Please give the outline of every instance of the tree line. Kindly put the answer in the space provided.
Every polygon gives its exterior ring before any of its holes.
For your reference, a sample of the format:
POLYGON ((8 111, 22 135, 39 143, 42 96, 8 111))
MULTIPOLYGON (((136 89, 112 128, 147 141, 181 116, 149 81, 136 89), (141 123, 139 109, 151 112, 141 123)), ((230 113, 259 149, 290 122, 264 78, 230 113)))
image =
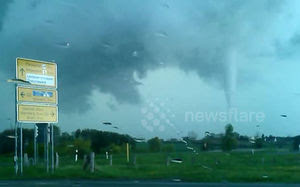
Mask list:
MULTIPOLYGON (((189 133, 188 136, 178 139, 173 138, 168 140, 164 140, 157 137, 151 138, 147 142, 137 143, 134 138, 128 135, 120 134, 112 132, 103 131, 92 129, 78 129, 71 133, 65 132, 61 133, 59 127, 54 126, 54 134, 55 150, 61 154, 74 154, 74 152, 77 148, 80 157, 87 153, 93 151, 95 154, 108 152, 113 153, 125 153, 126 149, 125 143, 129 143, 132 151, 141 152, 162 152, 187 151, 186 147, 182 140, 186 141, 191 146, 203 151, 221 149, 224 151, 230 151, 236 148, 262 148, 266 147, 279 148, 291 148, 297 151, 299 150, 300 140, 300 136, 290 137, 283 137, 265 136, 263 133, 261 136, 249 137, 244 135, 240 135, 236 132, 231 124, 227 124, 225 128, 224 134, 212 134, 214 133, 207 134, 203 139, 197 139, 196 133, 189 133)), ((14 149, 15 141, 13 137, 14 135, 14 129, 6 130, 0 133, 0 154, 14 154, 14 149)), ((24 152, 28 153, 31 157, 33 154, 33 147, 34 133, 33 129, 25 129, 23 131, 23 144, 24 152)), ((39 141, 38 146, 38 150, 43 150, 43 143, 39 141)), ((43 151, 39 151, 40 156, 43 156, 43 151)), ((38 140, 42 133, 43 132, 39 132, 38 140)))

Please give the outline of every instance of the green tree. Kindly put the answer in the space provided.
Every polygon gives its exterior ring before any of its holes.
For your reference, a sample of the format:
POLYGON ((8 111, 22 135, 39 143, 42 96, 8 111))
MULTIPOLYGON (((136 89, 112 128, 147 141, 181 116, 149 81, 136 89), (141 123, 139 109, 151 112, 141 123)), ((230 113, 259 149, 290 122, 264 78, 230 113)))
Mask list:
MULTIPOLYGON (((66 140, 63 142, 59 142, 61 143, 57 145, 55 149, 59 154, 60 155, 75 155, 76 152, 75 152, 77 148, 78 152, 79 158, 83 158, 83 155, 91 152, 91 141, 89 140, 85 140, 81 138, 76 138, 78 139, 66 140)), ((42 149, 38 148, 40 149, 38 150, 44 150, 42 149)))
POLYGON ((115 154, 118 154, 124 152, 125 153, 126 152, 125 147, 127 145, 121 145, 111 144, 110 147, 110 151, 115 154))
POLYGON ((82 158, 84 154, 89 154, 87 153, 91 152, 91 142, 90 140, 86 140, 79 138, 77 139, 75 139, 74 142, 74 146, 77 150, 78 148, 78 153, 79 157, 81 157, 82 158))
POLYGON ((172 144, 164 144, 162 147, 162 151, 168 153, 175 151, 174 150, 174 145, 172 144))
POLYGON ((148 139, 149 150, 152 152, 159 152, 161 148, 161 141, 158 137, 154 137, 156 138, 153 138, 149 140, 148 139))
POLYGON ((12 138, 8 138, 8 136, 14 136, 14 130, 4 130, 4 131, 0 133, 0 154, 2 154, 13 153, 14 151, 14 141, 16 141, 12 138))
POLYGON ((233 126, 231 124, 227 124, 225 127, 225 134, 222 139, 222 150, 225 151, 230 151, 236 147, 237 145, 237 141, 235 135, 234 137, 233 126))
POLYGON ((299 151, 300 139, 300 135, 298 136, 296 136, 292 139, 294 139, 293 144, 293 148, 295 151, 299 151))
POLYGON ((255 140, 254 147, 260 149, 258 148, 262 148, 263 147, 263 143, 264 139, 259 137, 258 134, 255 138, 255 140))

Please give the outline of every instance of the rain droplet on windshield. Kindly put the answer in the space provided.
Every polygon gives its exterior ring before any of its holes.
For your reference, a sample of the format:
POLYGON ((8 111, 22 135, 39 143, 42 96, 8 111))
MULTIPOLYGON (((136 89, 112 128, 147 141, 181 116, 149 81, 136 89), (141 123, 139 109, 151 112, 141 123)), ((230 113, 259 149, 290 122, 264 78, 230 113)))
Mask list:
POLYGON ((132 56, 134 57, 138 57, 138 52, 137 51, 133 51, 132 56))
POLYGON ((70 43, 68 42, 59 42, 55 44, 58 46, 64 48, 69 48, 70 47, 70 43))
POLYGON ((111 46, 112 45, 108 42, 103 42, 101 46, 104 48, 110 48, 111 46))
POLYGON ((169 37, 168 36, 166 32, 157 32, 156 31, 155 36, 165 38, 169 37))
POLYGON ((166 8, 170 8, 170 7, 167 3, 163 3, 162 6, 162 7, 166 8))
POLYGON ((48 19, 44 21, 46 22, 45 23, 49 24, 53 24, 55 22, 52 20, 48 19))

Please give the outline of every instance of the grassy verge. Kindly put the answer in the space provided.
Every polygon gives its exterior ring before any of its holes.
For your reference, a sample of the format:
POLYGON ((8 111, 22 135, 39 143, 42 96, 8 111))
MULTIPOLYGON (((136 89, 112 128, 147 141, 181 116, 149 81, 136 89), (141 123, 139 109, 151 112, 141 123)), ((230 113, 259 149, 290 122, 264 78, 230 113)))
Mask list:
POLYGON ((96 156, 96 169, 94 173, 82 170, 82 160, 74 164, 73 157, 61 157, 60 162, 60 166, 53 174, 44 172, 46 171, 42 164, 37 166, 25 167, 23 176, 14 176, 14 170, 12 164, 8 164, 11 158, 0 156, 0 179, 79 179, 77 178, 85 179, 172 179, 177 178, 186 181, 215 182, 224 182, 222 181, 234 182, 300 182, 300 154, 290 153, 283 154, 271 151, 265 151, 263 152, 258 152, 253 155, 249 152, 242 152, 224 153, 220 152, 212 153, 213 152, 202 153, 198 155, 186 152, 178 153, 170 153, 169 157, 179 157, 183 159, 183 164, 178 164, 172 163, 167 167, 166 162, 167 154, 163 153, 142 153, 136 154, 136 166, 131 163, 126 163, 126 159, 125 155, 113 155, 113 165, 109 166, 109 160, 106 160, 103 155, 96 156))

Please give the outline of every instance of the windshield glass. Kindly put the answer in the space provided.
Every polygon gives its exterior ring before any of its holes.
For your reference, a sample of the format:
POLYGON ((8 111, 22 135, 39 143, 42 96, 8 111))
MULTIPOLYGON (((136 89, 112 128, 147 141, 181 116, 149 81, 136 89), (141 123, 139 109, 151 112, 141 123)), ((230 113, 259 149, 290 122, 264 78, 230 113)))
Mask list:
POLYGON ((185 0, 91 0, 87 1, 71 0, 55 0, 51 1, 35 0, 1 0, 0 9, 0 179, 73 179, 126 180, 155 180, 175 183, 192 182, 245 182, 300 183, 300 132, 299 107, 300 99, 298 51, 300 44, 299 1, 255 0, 185 0))

